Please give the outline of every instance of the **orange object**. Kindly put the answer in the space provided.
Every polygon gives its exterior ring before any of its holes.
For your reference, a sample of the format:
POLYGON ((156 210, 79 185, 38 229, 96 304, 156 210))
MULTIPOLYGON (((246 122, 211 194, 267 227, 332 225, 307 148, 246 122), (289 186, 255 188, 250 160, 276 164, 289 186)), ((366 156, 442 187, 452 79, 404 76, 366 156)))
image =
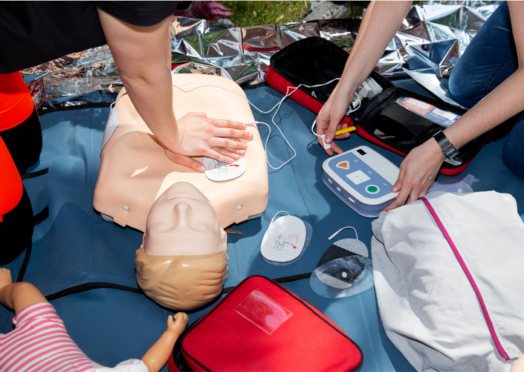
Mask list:
POLYGON ((23 194, 23 186, 21 178, 15 164, 7 147, 0 136, 0 214, 0 224, 3 220, 2 216, 9 212, 19 204, 23 194))
POLYGON ((24 122, 32 113, 34 109, 34 104, 32 98, 20 72, 16 72, 9 74, 0 74, 0 131, 4 131, 12 128, 24 122))
POLYGON ((335 165, 338 167, 344 169, 349 169, 349 162, 347 161, 343 161, 335 165))

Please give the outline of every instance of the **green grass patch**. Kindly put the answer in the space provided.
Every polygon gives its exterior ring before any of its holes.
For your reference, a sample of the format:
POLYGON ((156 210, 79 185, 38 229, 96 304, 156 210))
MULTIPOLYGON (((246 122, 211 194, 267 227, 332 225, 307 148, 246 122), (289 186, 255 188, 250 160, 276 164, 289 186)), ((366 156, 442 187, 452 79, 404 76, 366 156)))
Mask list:
POLYGON ((308 13, 310 6, 310 1, 220 1, 228 10, 233 12, 233 15, 229 17, 234 24, 238 27, 244 27, 293 22, 302 20, 308 13))
MULTIPOLYGON (((233 12, 233 16, 229 17, 234 24, 238 27, 244 27, 275 24, 301 21, 309 12, 310 5, 310 1, 220 1, 228 10, 233 12)), ((340 18, 350 18, 362 16, 363 6, 357 1, 353 1, 348 9, 340 18)))

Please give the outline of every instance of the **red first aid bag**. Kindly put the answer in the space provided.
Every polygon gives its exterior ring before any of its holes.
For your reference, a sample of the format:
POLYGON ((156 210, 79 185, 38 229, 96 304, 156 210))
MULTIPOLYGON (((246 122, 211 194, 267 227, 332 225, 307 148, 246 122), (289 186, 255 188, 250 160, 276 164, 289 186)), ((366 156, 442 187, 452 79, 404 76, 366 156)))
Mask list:
POLYGON ((348 335, 321 312, 302 299, 272 280, 261 276, 251 276, 235 287, 206 314, 196 321, 178 340, 168 364, 169 371, 262 371, 267 372, 316 371, 355 371, 361 366, 363 358, 360 348, 348 335))

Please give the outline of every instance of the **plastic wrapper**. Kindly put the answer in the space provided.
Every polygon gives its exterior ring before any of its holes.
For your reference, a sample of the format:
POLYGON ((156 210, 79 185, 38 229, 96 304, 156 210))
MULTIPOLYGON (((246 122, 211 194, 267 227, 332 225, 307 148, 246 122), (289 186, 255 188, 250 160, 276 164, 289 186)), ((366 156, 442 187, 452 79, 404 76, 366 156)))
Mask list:
MULTIPOLYGON (((372 262, 365 244, 358 240, 358 235, 356 239, 343 239, 338 241, 333 244, 325 251, 310 278, 310 284, 314 292, 323 297, 330 298, 342 298, 354 295, 367 290, 373 286, 372 262)), ((330 239, 332 238, 345 228, 343 228, 331 236, 330 239)))
POLYGON ((358 256, 350 256, 331 261, 315 269, 310 278, 310 284, 314 292, 320 296, 327 298, 343 298, 355 295, 370 289, 374 285, 373 280, 372 260, 370 258, 358 256))
POLYGON ((294 314, 293 313, 266 295, 261 290, 256 289, 249 294, 239 305, 237 305, 234 311, 243 317, 251 323, 262 330, 269 335, 270 335, 294 314))

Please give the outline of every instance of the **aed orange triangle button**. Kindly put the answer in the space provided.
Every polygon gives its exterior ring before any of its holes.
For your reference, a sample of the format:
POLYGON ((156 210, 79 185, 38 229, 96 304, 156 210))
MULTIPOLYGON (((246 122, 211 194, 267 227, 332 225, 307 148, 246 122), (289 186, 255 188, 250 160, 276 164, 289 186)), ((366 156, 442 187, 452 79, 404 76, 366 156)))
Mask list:
POLYGON ((349 162, 347 161, 341 161, 343 162, 339 162, 336 166, 343 169, 349 169, 349 162))

